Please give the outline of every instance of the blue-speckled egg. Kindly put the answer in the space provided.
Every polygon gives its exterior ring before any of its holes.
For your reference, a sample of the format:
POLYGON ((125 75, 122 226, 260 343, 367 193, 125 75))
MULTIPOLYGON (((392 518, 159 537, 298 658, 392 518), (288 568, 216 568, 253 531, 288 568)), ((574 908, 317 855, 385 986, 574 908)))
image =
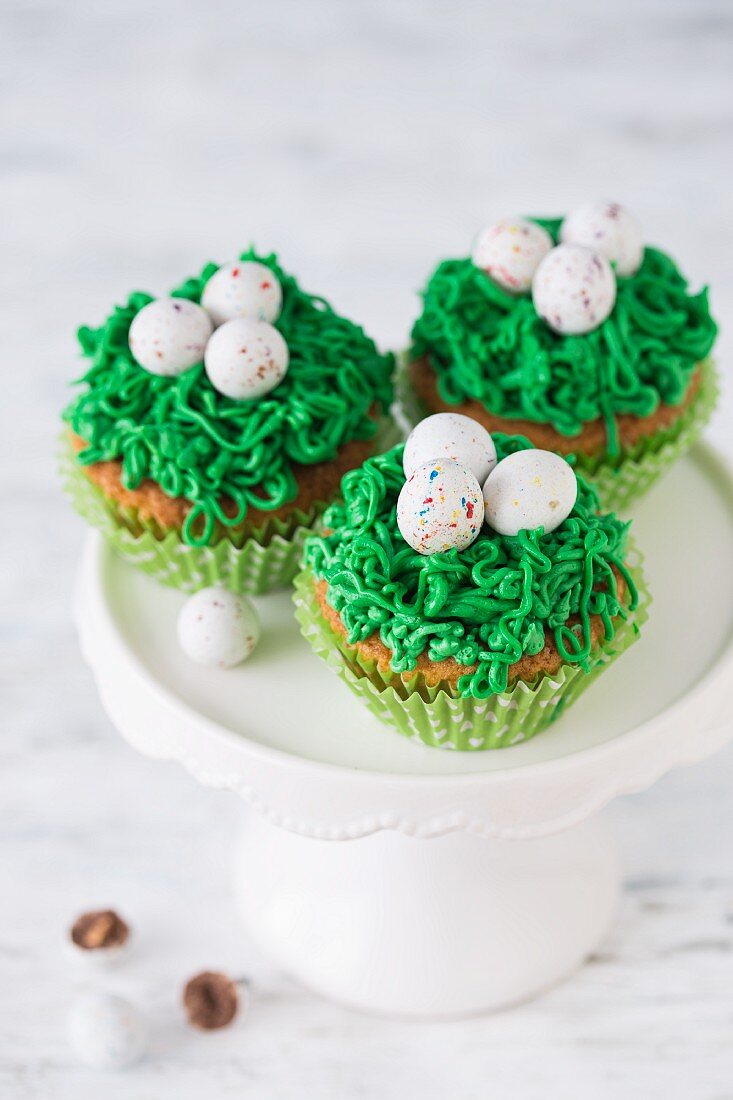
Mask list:
POLYGON ((421 554, 430 555, 454 549, 461 550, 469 546, 476 538, 481 529, 484 515, 484 505, 479 482, 467 467, 449 460, 437 460, 418 467, 407 480, 400 493, 397 504, 397 521, 400 532, 407 543, 421 554))

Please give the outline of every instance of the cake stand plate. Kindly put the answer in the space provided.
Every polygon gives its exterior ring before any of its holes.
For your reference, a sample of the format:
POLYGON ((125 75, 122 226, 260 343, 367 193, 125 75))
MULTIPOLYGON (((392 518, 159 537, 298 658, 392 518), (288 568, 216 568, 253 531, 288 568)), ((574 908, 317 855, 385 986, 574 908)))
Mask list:
POLYGON ((247 664, 227 672, 192 665, 177 647, 175 621, 185 597, 123 564, 95 534, 88 537, 74 603, 81 644, 108 713, 128 742, 147 756, 178 761, 202 784, 236 791, 250 805, 237 851, 235 881, 238 903, 254 939, 289 972, 323 994, 372 1011, 429 1016, 458 1015, 500 1007, 535 995, 575 969, 596 948, 612 921, 620 880, 614 849, 598 813, 613 797, 647 787, 672 767, 704 758, 733 736, 733 481, 727 467, 708 447, 700 446, 660 482, 634 513, 634 538, 643 552, 654 599, 643 635, 554 726, 527 744, 492 752, 439 751, 411 742, 381 725, 311 651, 294 622, 289 592, 257 599, 264 627, 262 643, 247 664))

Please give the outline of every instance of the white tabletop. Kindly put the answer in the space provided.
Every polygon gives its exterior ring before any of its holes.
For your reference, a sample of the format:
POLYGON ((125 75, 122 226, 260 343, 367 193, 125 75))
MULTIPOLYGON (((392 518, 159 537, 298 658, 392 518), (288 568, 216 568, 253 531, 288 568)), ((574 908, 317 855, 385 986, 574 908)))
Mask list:
MULTIPOLYGON (((247 946, 230 905, 226 854, 242 808, 235 797, 202 789, 176 767, 152 764, 128 750, 106 720, 78 650, 69 615, 71 584, 84 532, 57 491, 52 456, 58 413, 77 363, 72 339, 76 322, 94 323, 132 287, 164 291, 207 258, 225 259, 250 241, 280 250, 284 263, 387 344, 402 344, 417 309, 415 293, 437 256, 461 253, 480 222, 507 211, 560 211, 588 195, 609 192, 637 209, 652 239, 677 255, 695 283, 712 282, 714 310, 725 321, 733 308, 730 8, 722 2, 529 3, 519 20, 512 5, 459 2, 296 3, 184 2, 101 4, 92 0, 8 0, 0 15, 4 307, 0 319, 5 369, 2 559, 3 722, 0 791, 3 848, 0 863, 0 1095, 11 1100, 246 1096, 329 1100, 511 1096, 725 1096, 733 1076, 731 1022, 733 751, 679 773, 612 809, 623 839, 627 884, 620 920, 600 958, 542 1001, 493 1018, 441 1025, 407 1025, 353 1015, 296 989, 247 946), (137 953, 109 978, 93 978, 147 1006, 156 1023, 152 1056, 125 1077, 106 1077, 77 1067, 62 1034, 65 1006, 84 978, 63 954, 63 928, 76 912, 99 903, 120 907, 137 929, 137 953), (175 1000, 184 979, 204 966, 252 974, 257 988, 249 1020, 225 1033, 200 1037, 183 1028, 175 1000)), ((729 390, 709 436, 732 455, 733 405, 729 390)), ((718 352, 724 366, 731 348, 725 331, 718 352)))

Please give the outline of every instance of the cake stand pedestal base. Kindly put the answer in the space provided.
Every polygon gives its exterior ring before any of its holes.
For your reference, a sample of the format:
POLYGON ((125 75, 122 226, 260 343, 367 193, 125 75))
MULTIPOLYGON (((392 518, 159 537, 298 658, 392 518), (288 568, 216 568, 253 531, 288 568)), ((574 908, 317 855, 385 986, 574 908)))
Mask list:
POLYGON ((235 890, 240 911, 255 942, 288 973, 313 990, 354 1007, 373 1012, 416 1017, 461 1016, 499 1008, 534 997, 574 971, 594 951, 611 926, 619 891, 619 872, 615 846, 605 824, 597 815, 559 834, 524 841, 496 840, 457 831, 428 841, 385 831, 345 843, 304 837, 273 826, 256 813, 248 813, 235 862, 235 890))

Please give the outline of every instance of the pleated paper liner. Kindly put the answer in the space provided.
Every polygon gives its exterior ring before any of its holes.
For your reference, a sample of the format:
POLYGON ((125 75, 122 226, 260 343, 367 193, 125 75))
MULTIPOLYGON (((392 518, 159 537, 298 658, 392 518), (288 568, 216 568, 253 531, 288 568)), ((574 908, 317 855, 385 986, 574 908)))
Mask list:
POLYGON ((700 386, 693 400, 674 424, 643 439, 631 450, 616 458, 576 456, 575 469, 592 484, 598 493, 601 504, 607 510, 624 511, 643 496, 659 478, 693 447, 710 419, 719 395, 719 385, 717 372, 711 359, 702 363, 702 374, 700 386))
POLYGON ((624 620, 616 620, 614 638, 601 644, 592 655, 592 666, 588 674, 572 664, 563 664, 556 675, 543 675, 531 684, 520 681, 507 691, 482 700, 460 696, 452 685, 444 683, 429 688, 420 674, 397 674, 364 657, 332 629, 321 613, 315 593, 313 573, 306 569, 297 574, 294 589, 295 612, 303 634, 314 650, 340 677, 360 700, 381 720, 402 734, 430 747, 467 751, 505 748, 529 740, 547 727, 599 676, 602 671, 636 641, 648 614, 649 594, 643 582, 640 559, 634 547, 629 556, 631 574, 639 590, 639 607, 624 620))
MULTIPOLYGON (((272 518, 263 525, 245 532, 224 529, 209 546, 198 547, 188 546, 176 530, 163 530, 154 522, 142 521, 136 510, 123 508, 108 498, 86 475, 75 457, 68 440, 64 437, 61 444, 60 469, 63 485, 75 508, 88 523, 99 531, 122 558, 164 584, 190 593, 204 587, 220 584, 235 591, 256 595, 289 585, 300 567, 303 545, 329 502, 317 502, 306 512, 296 509, 287 520, 272 518)), ((399 434, 392 423, 384 421, 375 440, 375 449, 380 450, 393 444, 399 434)))
MULTIPOLYGON (((706 360, 702 365, 702 377, 699 390, 690 404, 674 424, 643 439, 630 450, 617 457, 576 455, 574 466, 593 485, 605 510, 622 511, 644 495, 658 479, 665 472, 694 445, 711 416, 719 394, 718 376, 712 360, 706 360)), ((398 361, 395 389, 402 414, 412 427, 429 413, 411 387, 407 370, 407 358, 403 354, 398 361)))

